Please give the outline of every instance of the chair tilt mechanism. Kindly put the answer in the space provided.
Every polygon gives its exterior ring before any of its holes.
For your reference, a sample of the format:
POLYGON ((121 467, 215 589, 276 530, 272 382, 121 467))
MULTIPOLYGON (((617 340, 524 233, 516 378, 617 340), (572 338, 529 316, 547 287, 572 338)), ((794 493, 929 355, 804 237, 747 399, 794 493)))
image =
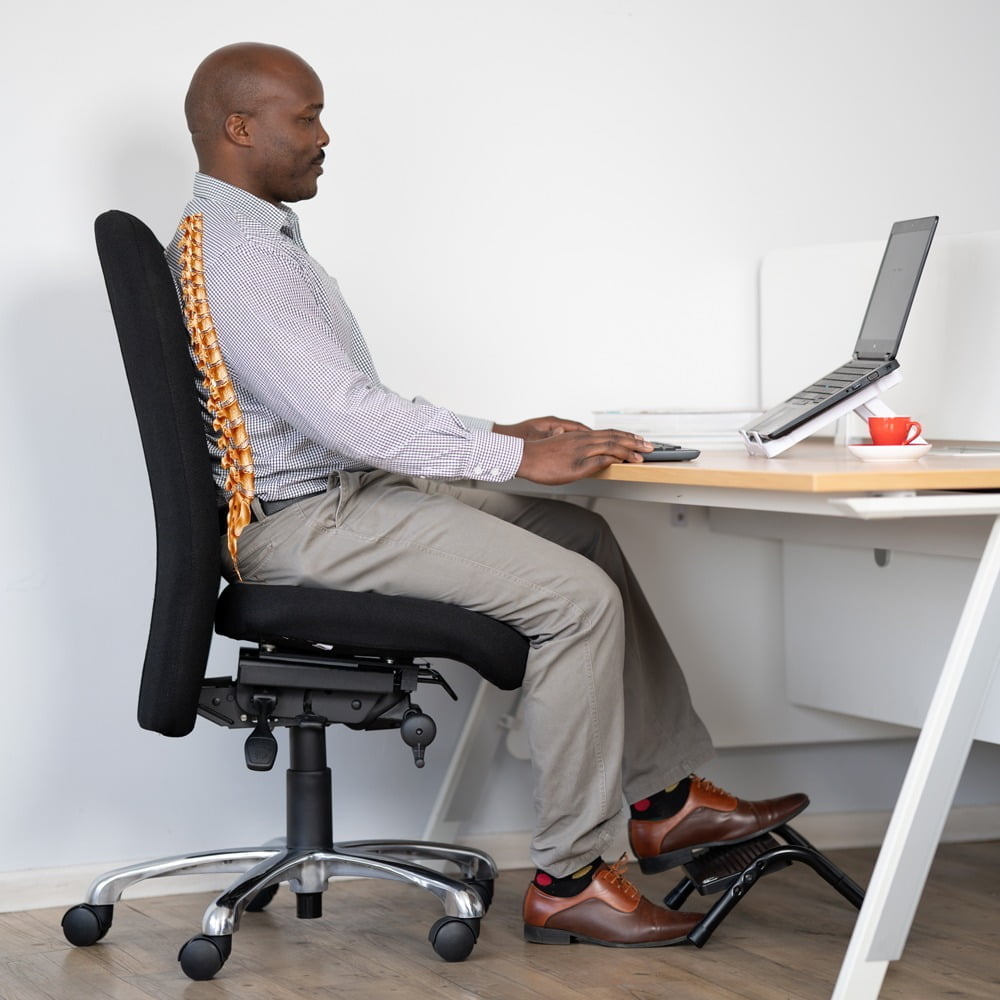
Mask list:
POLYGON ((507 625, 464 608, 419 599, 305 587, 230 584, 219 594, 221 545, 219 515, 187 332, 162 247, 142 221, 113 210, 96 221, 97 243, 143 447, 155 513, 157 562, 151 619, 139 695, 139 724, 167 736, 187 736, 199 715, 227 728, 251 730, 245 742, 246 763, 253 770, 270 770, 277 756, 274 726, 289 730, 289 765, 286 775, 286 836, 282 842, 166 858, 109 872, 91 883, 84 902, 67 910, 62 923, 66 939, 78 946, 94 945, 108 933, 116 902, 127 887, 148 878, 191 873, 231 873, 239 877, 205 910, 201 932, 181 946, 179 958, 184 973, 196 980, 210 979, 224 966, 243 912, 265 908, 283 882, 295 892, 298 917, 318 918, 330 877, 365 876, 405 882, 425 888, 440 898, 445 914, 430 927, 432 949, 448 962, 465 960, 477 941, 480 921, 491 903, 496 866, 488 854, 452 845, 401 840, 333 843, 332 778, 327 762, 326 728, 336 722, 358 730, 398 728, 419 768, 437 728, 412 699, 421 682, 449 686, 423 658, 463 662, 503 689, 513 690, 522 682, 529 641, 507 625), (243 642, 235 678, 204 678, 213 631, 243 642))

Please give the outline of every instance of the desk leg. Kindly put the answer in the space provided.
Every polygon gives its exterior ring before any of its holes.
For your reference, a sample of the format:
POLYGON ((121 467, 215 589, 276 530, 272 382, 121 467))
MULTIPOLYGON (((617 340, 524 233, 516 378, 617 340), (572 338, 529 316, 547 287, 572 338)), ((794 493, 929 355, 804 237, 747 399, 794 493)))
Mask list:
POLYGON ((832 1000, 876 1000, 889 962, 900 957, 963 769, 1000 651, 1000 518, 995 519, 918 740, 836 984, 832 1000))

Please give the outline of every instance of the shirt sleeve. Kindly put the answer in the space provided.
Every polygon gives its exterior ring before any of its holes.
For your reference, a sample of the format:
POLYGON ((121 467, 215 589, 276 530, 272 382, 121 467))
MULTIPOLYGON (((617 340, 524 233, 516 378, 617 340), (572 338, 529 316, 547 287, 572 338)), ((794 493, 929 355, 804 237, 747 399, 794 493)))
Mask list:
MULTIPOLYGON (((456 414, 463 425, 472 431, 479 432, 491 432, 496 422, 487 418, 483 418, 460 414, 456 414)), ((430 401, 418 396, 412 401, 418 403, 429 403, 430 401)))
POLYGON ((235 251, 219 255, 206 270, 206 287, 219 342, 238 392, 247 392, 298 431, 351 463, 404 474, 438 478, 470 478, 499 482, 513 478, 520 464, 524 444, 517 438, 493 433, 490 421, 474 420, 468 424, 454 412, 422 400, 406 400, 363 372, 352 356, 351 331, 335 329, 298 261, 279 246, 243 244, 235 251))

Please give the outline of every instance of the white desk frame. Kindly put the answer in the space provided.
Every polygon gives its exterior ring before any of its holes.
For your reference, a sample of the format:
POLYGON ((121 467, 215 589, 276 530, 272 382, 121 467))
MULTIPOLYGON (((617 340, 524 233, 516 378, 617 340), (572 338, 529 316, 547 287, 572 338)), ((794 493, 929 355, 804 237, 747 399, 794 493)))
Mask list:
MULTIPOLYGON (((972 741, 1000 652, 1000 497, 989 495, 995 504, 994 521, 955 632, 880 851, 833 994, 835 1000, 876 1000, 890 961, 900 959, 972 741)), ((884 517, 915 517, 914 509, 923 506, 920 496, 892 498, 873 508, 871 500, 852 505, 857 515, 884 517)), ((956 516, 974 511, 963 509, 963 500, 982 514, 983 496, 939 498, 952 501, 950 509, 940 508, 941 515, 956 516)), ((833 501, 848 506, 852 501, 833 501)))
MULTIPOLYGON (((861 521, 933 517, 993 516, 994 520, 903 783, 836 984, 831 1000, 876 1000, 890 961, 899 960, 959 781, 1000 654, 1000 492, 950 493, 901 492, 884 495, 805 492, 667 483, 590 479, 561 488, 561 493, 674 504, 805 514, 856 519, 861 521)), ((456 772, 449 775, 427 829, 440 832, 436 824, 452 799, 458 781, 464 743, 460 742, 454 761, 456 772)), ((465 733, 489 731, 488 719, 470 717, 465 733)), ((553 494, 553 490, 517 482, 516 492, 553 494)))

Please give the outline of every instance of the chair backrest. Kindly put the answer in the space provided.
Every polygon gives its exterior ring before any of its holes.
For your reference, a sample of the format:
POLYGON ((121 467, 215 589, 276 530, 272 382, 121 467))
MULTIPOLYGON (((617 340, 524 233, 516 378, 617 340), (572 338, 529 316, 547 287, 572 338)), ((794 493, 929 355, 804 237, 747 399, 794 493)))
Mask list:
POLYGON ((151 620, 140 688, 138 719, 141 727, 172 736, 185 736, 195 725, 199 696, 212 637, 221 566, 218 508, 196 384, 197 373, 189 352, 189 341, 176 290, 159 241, 144 223, 127 213, 109 210, 95 220, 96 241, 141 438, 153 502, 156 528, 156 571, 151 620))

